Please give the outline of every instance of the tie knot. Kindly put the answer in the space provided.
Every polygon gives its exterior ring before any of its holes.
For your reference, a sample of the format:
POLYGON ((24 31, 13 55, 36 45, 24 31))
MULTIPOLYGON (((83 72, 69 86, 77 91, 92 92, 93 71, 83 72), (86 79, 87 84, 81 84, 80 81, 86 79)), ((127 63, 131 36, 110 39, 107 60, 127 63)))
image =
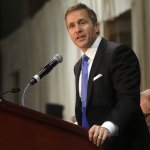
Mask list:
POLYGON ((87 62, 89 58, 88 56, 84 54, 82 57, 82 60, 87 62))

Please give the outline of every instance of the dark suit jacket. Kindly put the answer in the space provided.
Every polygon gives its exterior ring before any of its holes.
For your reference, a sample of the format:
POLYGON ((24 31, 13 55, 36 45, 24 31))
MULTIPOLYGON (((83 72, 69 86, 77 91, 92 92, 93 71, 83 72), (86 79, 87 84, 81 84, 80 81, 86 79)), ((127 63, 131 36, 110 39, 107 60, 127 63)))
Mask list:
MULTIPOLYGON (((118 135, 112 137, 107 140, 104 145, 104 150, 150 150, 148 146, 150 143, 147 127, 139 104, 140 102, 140 72, 139 63, 137 58, 132 49, 124 45, 108 41, 103 38, 99 46, 93 62, 89 77, 88 85, 87 104, 87 119, 90 126, 95 124, 100 125, 106 121, 111 121, 118 126, 119 130, 118 135), (98 74, 102 74, 102 76, 94 81, 93 82, 93 78, 98 74)), ((81 100, 79 94, 79 77, 81 69, 81 58, 75 66, 74 70, 76 79, 76 106, 75 110, 76 114, 76 118, 79 125, 81 125, 81 120, 82 116, 81 109, 81 100)))

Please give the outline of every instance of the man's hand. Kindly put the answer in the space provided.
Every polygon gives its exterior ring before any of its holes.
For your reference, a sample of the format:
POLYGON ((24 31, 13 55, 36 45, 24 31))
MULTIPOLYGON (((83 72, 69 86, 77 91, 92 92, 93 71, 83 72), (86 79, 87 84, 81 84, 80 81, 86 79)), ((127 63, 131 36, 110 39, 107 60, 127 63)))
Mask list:
POLYGON ((105 140, 111 136, 110 131, 109 133, 108 129, 105 128, 97 125, 93 125, 89 130, 89 140, 92 141, 94 141, 92 142, 98 146, 101 146, 103 144, 105 140))

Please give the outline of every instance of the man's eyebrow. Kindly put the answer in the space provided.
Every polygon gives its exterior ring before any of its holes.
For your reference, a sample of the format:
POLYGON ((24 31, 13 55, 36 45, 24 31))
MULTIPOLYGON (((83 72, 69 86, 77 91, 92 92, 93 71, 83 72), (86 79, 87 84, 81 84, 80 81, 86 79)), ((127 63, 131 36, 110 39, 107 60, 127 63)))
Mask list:
MULTIPOLYGON (((81 18, 77 20, 77 23, 79 23, 83 21, 87 21, 87 19, 83 18, 81 18)), ((74 25, 76 23, 73 21, 69 23, 68 22, 68 26, 74 25)))
POLYGON ((86 21, 88 20, 84 18, 80 18, 78 21, 78 22, 82 21, 86 21))

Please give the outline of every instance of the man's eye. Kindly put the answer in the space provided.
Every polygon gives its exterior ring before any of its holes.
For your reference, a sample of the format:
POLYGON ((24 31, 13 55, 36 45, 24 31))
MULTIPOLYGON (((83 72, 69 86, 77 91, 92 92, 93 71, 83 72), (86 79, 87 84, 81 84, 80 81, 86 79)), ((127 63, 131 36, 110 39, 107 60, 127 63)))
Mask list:
POLYGON ((79 23, 81 24, 85 24, 87 22, 84 20, 79 23))
POLYGON ((72 28, 74 27, 74 24, 71 24, 67 27, 72 28))

